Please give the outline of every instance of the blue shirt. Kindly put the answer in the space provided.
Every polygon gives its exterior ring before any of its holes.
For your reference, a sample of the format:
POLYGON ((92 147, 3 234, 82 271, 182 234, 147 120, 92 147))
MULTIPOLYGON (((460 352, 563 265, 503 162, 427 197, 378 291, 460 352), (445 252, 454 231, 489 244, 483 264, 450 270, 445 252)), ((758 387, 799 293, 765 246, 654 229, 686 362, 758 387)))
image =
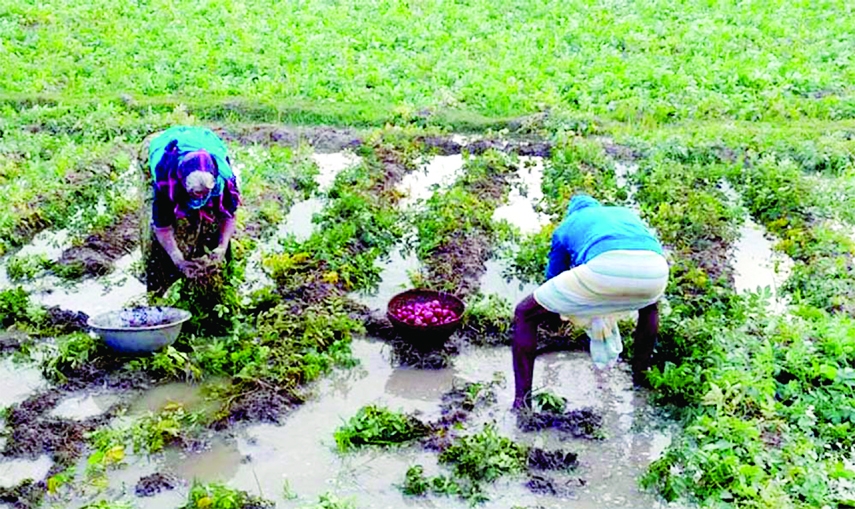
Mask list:
POLYGON ((565 218, 553 233, 546 275, 550 279, 573 267, 582 265, 602 253, 615 250, 646 250, 664 254, 661 244, 633 210, 624 207, 604 206, 590 196, 576 195, 570 202, 565 218))

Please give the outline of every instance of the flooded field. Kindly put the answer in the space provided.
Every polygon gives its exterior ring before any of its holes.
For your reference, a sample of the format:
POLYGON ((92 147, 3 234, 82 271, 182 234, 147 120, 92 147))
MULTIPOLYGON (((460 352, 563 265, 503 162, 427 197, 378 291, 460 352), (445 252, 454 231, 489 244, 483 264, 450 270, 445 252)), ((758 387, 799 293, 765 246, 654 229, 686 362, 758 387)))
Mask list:
MULTIPOLYGON (((309 386, 309 400, 289 411, 281 423, 237 424, 221 430, 208 429, 194 448, 169 447, 155 454, 128 454, 122 467, 110 470, 99 498, 130 501, 137 508, 181 508, 193 482, 217 482, 274 501, 277 508, 302 508, 327 492, 354 500, 356 507, 468 507, 464 500, 404 497, 399 488, 410 465, 421 464, 429 476, 443 471, 435 453, 419 447, 341 453, 335 449, 334 431, 361 408, 375 403, 429 420, 439 418, 443 395, 464 383, 501 380, 495 401, 476 410, 465 429, 473 433, 492 422, 503 435, 527 446, 578 453, 578 468, 547 479, 538 478, 547 488, 532 490, 530 475, 503 478, 487 488, 485 509, 518 507, 600 509, 676 507, 639 488, 639 477, 668 447, 677 428, 648 402, 649 392, 633 387, 628 367, 623 363, 607 373, 595 371, 586 351, 546 353, 536 363, 534 384, 566 399, 569 411, 587 409, 602 417, 601 439, 581 438, 556 430, 521 432, 517 414, 511 411, 513 376, 510 346, 480 347, 463 344, 442 369, 418 369, 398 365, 388 342, 362 335, 351 343, 357 367, 336 370, 309 386), (162 487, 149 493, 140 487, 149 481, 162 487)), ((108 415, 113 424, 128 422, 178 403, 185 410, 213 414, 222 402, 205 394, 203 386, 218 382, 210 379, 203 384, 172 382, 141 390, 102 387, 68 392, 46 414, 56 420, 82 422, 108 415)), ((26 283, 25 287, 37 303, 92 315, 143 302, 145 290, 132 271, 141 257, 138 250, 117 260, 109 276, 68 284, 51 277, 26 283)), ((327 206, 326 194, 339 173, 361 163, 359 158, 348 152, 312 155, 319 168, 319 191, 308 199, 296 202, 270 238, 248 257, 246 292, 273 283, 261 268, 262 256, 281 251, 280 240, 289 238, 302 243, 319 230, 312 218, 327 206)), ((747 221, 731 254, 737 292, 770 287, 774 303, 787 273, 761 226, 747 221)), ((536 234, 551 221, 540 209, 543 199, 544 160, 540 157, 522 157, 506 200, 493 211, 492 221, 505 221, 523 234, 536 234)), ((425 200, 452 185, 464 171, 463 155, 430 157, 396 184, 400 210, 423 211, 425 200)), ((381 317, 391 296, 411 286, 411 279, 425 270, 423 262, 401 242, 377 262, 380 282, 374 291, 351 291, 349 298, 381 317)), ((5 358, 0 368, 0 405, 12 406, 50 387, 37 368, 5 358)), ((488 256, 476 283, 480 293, 500 297, 513 306, 538 286, 505 277, 508 261, 488 256)), ((12 488, 25 479, 44 480, 53 464, 48 456, 0 460, 0 487, 12 488)), ((41 235, 22 251, 57 260, 69 244, 64 232, 41 235)), ((618 163, 618 186, 630 189, 630 203, 638 188, 631 180, 638 166, 618 163)), ((63 506, 75 509, 92 502, 93 496, 78 492, 62 501, 63 506)), ((86 456, 77 465, 77 482, 85 486, 86 456)), ((0 262, 0 277, 5 277, 5 266, 0 262)))

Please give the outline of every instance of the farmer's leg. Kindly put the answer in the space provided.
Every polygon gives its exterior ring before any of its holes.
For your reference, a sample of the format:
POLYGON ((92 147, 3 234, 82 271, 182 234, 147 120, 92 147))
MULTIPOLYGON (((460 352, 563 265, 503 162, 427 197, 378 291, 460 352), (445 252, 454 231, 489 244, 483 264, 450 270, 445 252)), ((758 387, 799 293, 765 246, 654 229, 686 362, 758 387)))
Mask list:
POLYGON ((634 335, 632 364, 633 380, 636 385, 645 385, 647 384, 644 372, 651 367, 653 352, 657 338, 659 326, 658 303, 654 303, 640 310, 639 309, 637 326, 634 335))
POLYGON ((532 295, 528 295, 517 306, 515 312, 513 341, 512 345, 513 363, 515 379, 515 396, 513 408, 531 407, 531 392, 533 379, 534 361, 536 356, 537 336, 538 325, 545 319, 555 314, 539 305, 532 295))

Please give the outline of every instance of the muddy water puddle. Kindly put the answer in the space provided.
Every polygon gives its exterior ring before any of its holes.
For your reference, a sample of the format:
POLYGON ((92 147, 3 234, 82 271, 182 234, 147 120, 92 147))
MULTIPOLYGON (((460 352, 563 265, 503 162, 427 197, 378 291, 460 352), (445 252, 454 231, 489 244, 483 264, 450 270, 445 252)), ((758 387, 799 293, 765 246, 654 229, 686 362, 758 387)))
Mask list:
POLYGON ((770 305, 772 309, 780 311, 786 309, 787 299, 780 294, 780 288, 791 272, 793 265, 793 261, 785 255, 774 251, 774 242, 769 239, 765 229, 750 219, 747 219, 740 229, 740 237, 733 245, 732 263, 734 271, 734 282, 736 291, 740 293, 751 292, 768 288, 771 293, 770 305))
POLYGON ((28 479, 38 482, 44 479, 53 464, 52 460, 46 455, 42 455, 35 459, 18 459, 4 460, 0 461, 0 488, 13 488, 28 479))
POLYGON ((509 263, 504 259, 490 259, 485 262, 486 270, 480 280, 480 291, 485 295, 496 295, 507 300, 514 306, 518 303, 525 297, 533 292, 539 285, 531 283, 524 283, 516 278, 505 278, 504 273, 509 263))
POLYGON ((544 162, 542 157, 520 156, 516 175, 517 181, 508 196, 507 203, 497 208, 494 212, 492 219, 496 221, 504 220, 516 227, 524 234, 536 233, 551 221, 546 214, 536 211, 537 206, 543 198, 542 185, 544 162))
POLYGON ((401 207, 409 207, 420 201, 430 198, 436 190, 452 185, 461 174, 464 163, 463 155, 458 154, 446 156, 437 156, 430 158, 418 169, 405 175, 398 185, 397 190, 406 195, 400 202, 401 207))
POLYGON ((120 402, 122 398, 119 394, 113 393, 89 393, 85 394, 72 395, 60 401, 48 415, 59 418, 81 421, 104 414, 114 405, 120 402))
POLYGON ((11 357, 0 358, 0 409, 23 401, 41 389, 46 388, 48 384, 35 364, 17 362, 11 357))
POLYGON ((373 292, 353 293, 350 297, 375 311, 385 311, 389 300, 397 294, 411 287, 410 280, 410 273, 416 273, 420 270, 421 264, 414 253, 399 246, 393 249, 387 260, 379 262, 381 281, 373 292))
MULTIPOLYGON (((315 395, 286 418, 282 425, 264 424, 250 425, 216 437, 207 450, 196 454, 172 451, 147 459, 135 458, 123 470, 111 473, 110 494, 128 493, 141 477, 157 472, 172 474, 184 480, 174 491, 134 501, 138 507, 177 507, 185 498, 190 480, 225 482, 234 487, 275 500, 278 508, 297 508, 316 501, 319 495, 328 492, 356 501, 357 507, 396 508, 405 505, 419 507, 467 507, 466 503, 452 498, 407 499, 398 489, 407 468, 417 463, 424 465, 427 475, 443 472, 435 454, 416 447, 387 451, 369 450, 345 454, 335 452, 334 431, 364 405, 381 404, 397 410, 416 412, 425 420, 437 419, 442 395, 464 381, 488 382, 498 376, 507 382, 498 389, 498 402, 474 414, 466 429, 477 433, 485 423, 495 422, 501 432, 522 443, 547 448, 558 448, 579 453, 580 467, 571 476, 585 478, 585 486, 576 486, 567 498, 533 494, 524 486, 525 478, 504 479, 487 489, 490 500, 484 508, 507 508, 515 505, 553 507, 603 508, 658 507, 657 500, 637 488, 636 479, 669 442, 669 435, 647 405, 643 394, 632 390, 628 372, 618 368, 605 375, 596 375, 586 354, 563 353, 541 356, 536 363, 534 388, 545 387, 569 400, 569 408, 592 408, 604 415, 604 441, 577 440, 553 431, 527 433, 519 431, 510 408, 513 396, 510 348, 468 349, 455 358, 452 366, 438 371, 393 367, 388 346, 376 341, 355 340, 352 348, 361 365, 353 369, 336 371, 313 387, 315 395), (282 495, 286 484, 299 498, 289 501, 282 495)), ((166 400, 159 396, 157 405, 166 400)))

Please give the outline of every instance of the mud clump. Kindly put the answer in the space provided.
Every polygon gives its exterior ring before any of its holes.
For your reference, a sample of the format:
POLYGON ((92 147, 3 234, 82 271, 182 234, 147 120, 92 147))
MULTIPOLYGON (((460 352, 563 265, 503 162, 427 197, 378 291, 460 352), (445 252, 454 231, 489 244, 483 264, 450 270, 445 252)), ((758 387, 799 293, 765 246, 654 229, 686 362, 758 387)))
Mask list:
POLYGON ((151 497, 161 492, 174 489, 177 485, 177 481, 173 476, 160 473, 156 473, 141 478, 135 486, 135 494, 139 497, 151 497))
POLYGON ((9 439, 2 453, 4 456, 34 458, 46 452, 50 454, 57 468, 61 469, 72 465, 83 452, 86 441, 86 434, 107 422, 110 416, 104 415, 81 421, 77 421, 49 416, 48 411, 54 408, 63 395, 62 391, 51 391, 31 398, 13 408, 9 412, 6 425, 9 439))
POLYGON ((96 277, 105 275, 110 272, 115 261, 125 255, 130 254, 139 242, 139 227, 141 219, 138 212, 123 216, 119 222, 106 228, 102 231, 91 234, 78 246, 74 246, 65 250, 57 264, 75 275, 96 277))
POLYGON ((480 288, 480 279, 486 270, 486 261, 491 251, 491 244, 488 238, 482 231, 469 231, 467 232, 456 232, 432 254, 427 266, 428 272, 428 280, 450 288, 454 288, 454 294, 463 299, 472 294, 480 288))
POLYGON ((49 328, 57 334, 68 334, 83 331, 87 329, 87 322, 89 317, 86 313, 80 312, 75 312, 62 309, 56 305, 47 309, 47 315, 45 319, 45 326, 49 328))
POLYGON ((526 486, 532 493, 544 495, 556 496, 558 493, 558 488, 556 485, 555 480, 547 477, 535 475, 533 476, 527 481, 526 486))
POLYGON ((546 450, 538 448, 533 448, 529 450, 527 462, 530 469, 537 470, 569 470, 578 467, 578 454, 571 452, 567 452, 559 450, 546 450))
POLYGON ((256 125, 240 130, 214 129, 215 133, 226 142, 236 141, 243 144, 281 145, 295 148, 307 141, 315 150, 333 152, 360 147, 363 143, 356 131, 349 129, 339 129, 326 127, 306 128, 287 127, 263 125, 256 125))
POLYGON ((541 431, 547 429, 554 429, 571 435, 577 438, 598 438, 602 423, 602 417, 589 408, 562 413, 542 412, 522 412, 518 415, 517 424, 520 430, 527 432, 541 431))
POLYGON ((13 488, 0 488, 0 501, 16 509, 34 509, 38 508, 46 490, 44 482, 36 483, 28 479, 17 486, 13 488))
POLYGON ((437 420, 427 424, 434 432, 423 441, 423 447, 428 450, 437 451, 443 451, 452 445, 457 430, 460 424, 468 420, 472 413, 479 409, 496 403, 497 399, 496 390, 497 380, 486 383, 466 383, 461 386, 457 386, 441 396, 440 411, 441 417, 437 420))
POLYGON ((229 425, 238 422, 265 422, 279 424, 287 411, 295 405, 301 403, 294 395, 261 380, 248 381, 249 386, 229 407, 227 417, 216 422, 213 427, 218 430, 227 429, 229 425))

